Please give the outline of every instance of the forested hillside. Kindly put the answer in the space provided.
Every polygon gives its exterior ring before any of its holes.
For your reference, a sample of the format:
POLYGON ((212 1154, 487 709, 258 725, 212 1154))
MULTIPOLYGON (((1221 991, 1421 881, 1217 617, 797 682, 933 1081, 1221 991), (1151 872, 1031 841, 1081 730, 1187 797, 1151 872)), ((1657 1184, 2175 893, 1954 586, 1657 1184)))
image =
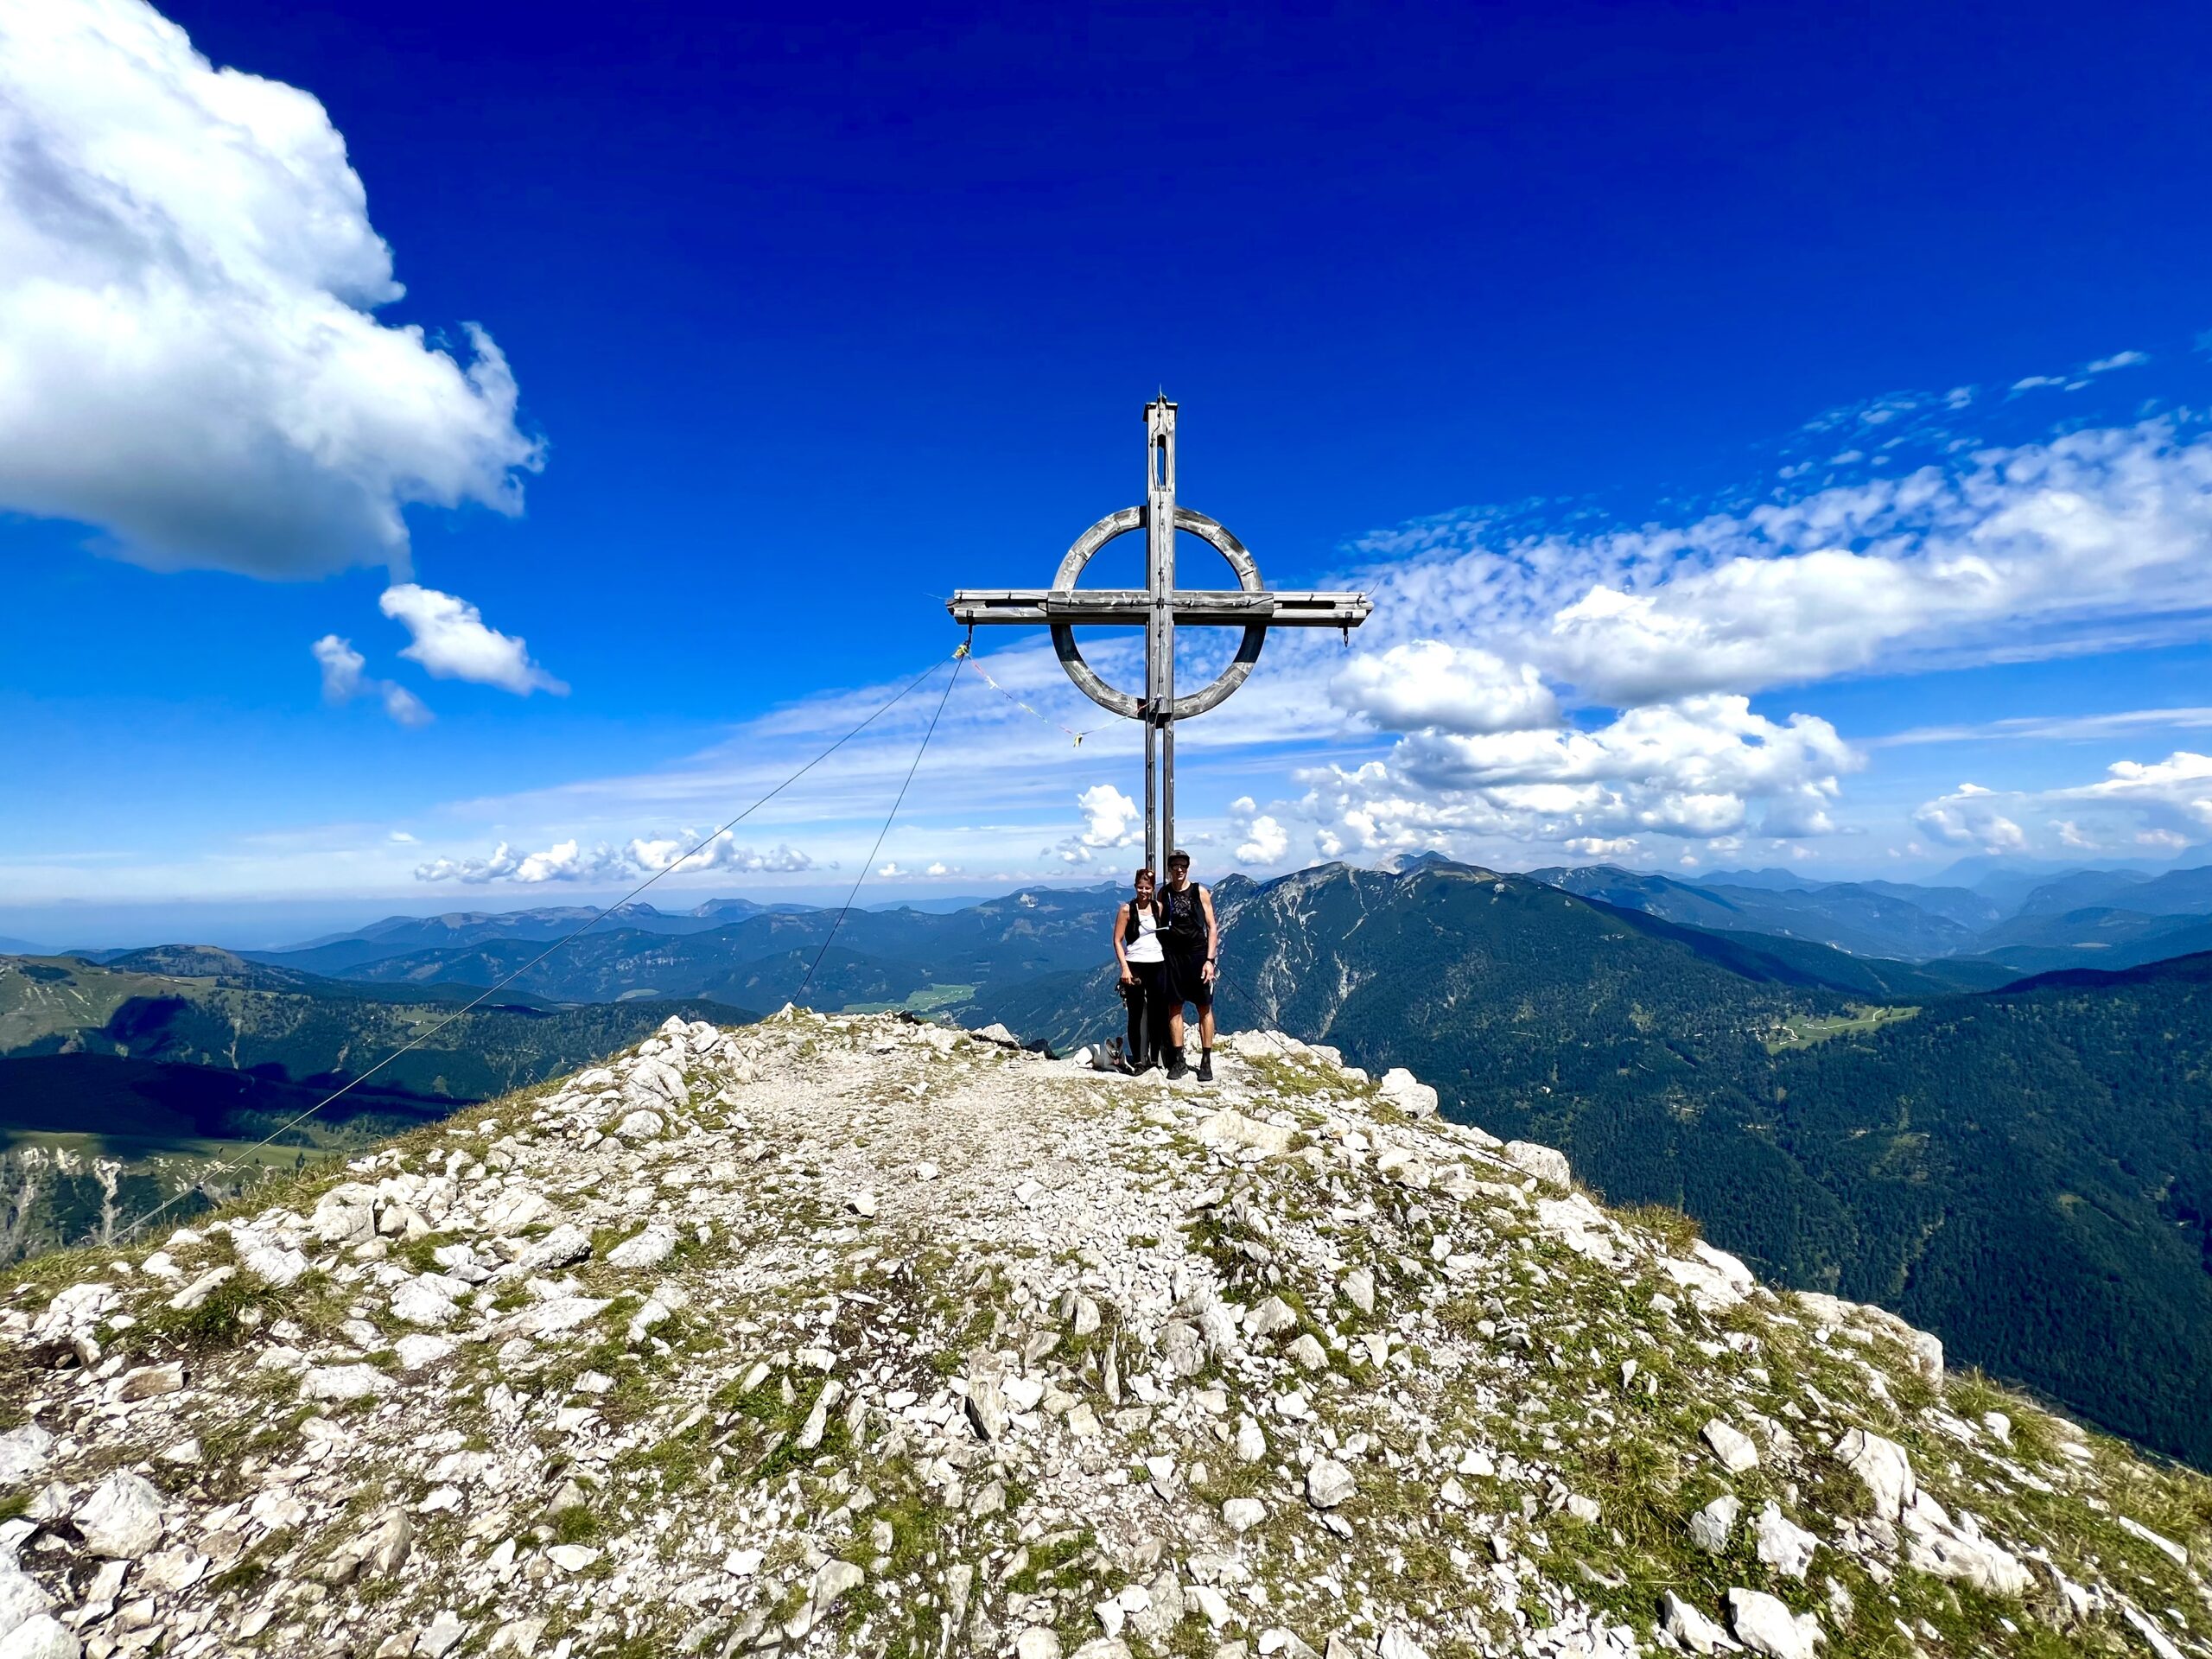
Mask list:
MULTIPOLYGON (((2212 1464, 2212 954, 2109 976, 2080 971, 1927 1008, 1916 1018, 1775 1056, 1771 1116, 1745 1121, 1745 1139, 1769 1133, 1777 1150, 1839 1203, 1850 1225, 1834 1240, 1783 1225, 1783 1214, 1750 1201, 1730 1224, 1793 1281, 1885 1304, 1942 1335, 1960 1355, 2065 1400, 2102 1399, 2105 1423, 2142 1441, 2212 1464)), ((1639 1155, 1624 1145, 1614 1159, 1624 1192, 1639 1155)))
MULTIPOLYGON (((1926 982, 1905 995, 1853 979, 1911 972, 1806 944, 1697 932, 1519 878, 1433 863, 1397 876, 1331 866, 1262 887, 1232 879, 1216 889, 1225 928, 1221 1014, 1227 1027, 1274 1024, 1376 1069, 1402 1064, 1440 1088, 1447 1111, 1501 1135, 1555 1143, 1610 1200, 1675 1204, 1698 1217, 1715 1242, 1796 1285, 1881 1302, 1942 1334, 1960 1358, 2040 1389, 2145 1443, 2212 1465, 2212 1277, 2204 1235, 2212 1162, 2212 956, 2109 974, 2073 974, 1971 995, 1926 982)), ((1095 973, 1033 982, 978 1005, 1022 1035, 1071 1042, 1113 1028, 1110 976, 1095 973)))
POLYGON ((698 999, 546 1007, 519 999, 490 1003, 453 1019, 454 1004, 468 994, 448 988, 427 995, 356 986, 242 961, 224 952, 164 948, 99 967, 73 958, 0 958, 0 1057, 87 1053, 252 1072, 275 1080, 338 1084, 418 1037, 422 1044, 378 1073, 381 1087, 424 1097, 470 1101, 511 1090, 616 1049, 674 1013, 737 1023, 755 1017, 745 1009, 698 999))
POLYGON ((262 1172, 351 1150, 446 1114, 456 1107, 577 1068, 637 1039, 673 1014, 740 1024, 753 1016, 716 1001, 642 1000, 563 1008, 503 1002, 454 1016, 465 988, 416 995, 344 984, 197 947, 160 947, 99 967, 75 958, 0 958, 0 1261, 105 1236, 182 1189, 181 1215, 235 1194, 262 1172), (334 1090, 419 1037, 420 1045, 378 1070, 372 1082, 294 1123, 334 1090))

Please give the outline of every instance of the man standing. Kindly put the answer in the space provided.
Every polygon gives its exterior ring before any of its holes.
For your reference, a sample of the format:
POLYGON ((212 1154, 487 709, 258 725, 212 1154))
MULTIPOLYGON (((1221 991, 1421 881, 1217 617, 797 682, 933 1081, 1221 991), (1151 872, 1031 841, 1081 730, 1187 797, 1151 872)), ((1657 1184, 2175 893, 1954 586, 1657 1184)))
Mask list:
POLYGON ((1215 1033, 1212 1003, 1219 943, 1218 927, 1210 891, 1189 881, 1191 859, 1188 852, 1176 849, 1168 859, 1169 885, 1160 896, 1171 1049, 1168 1077, 1179 1080, 1189 1071, 1184 1057, 1185 1002, 1195 1004, 1198 1010, 1203 1055, 1196 1075, 1200 1082, 1212 1082, 1211 1053, 1215 1033))

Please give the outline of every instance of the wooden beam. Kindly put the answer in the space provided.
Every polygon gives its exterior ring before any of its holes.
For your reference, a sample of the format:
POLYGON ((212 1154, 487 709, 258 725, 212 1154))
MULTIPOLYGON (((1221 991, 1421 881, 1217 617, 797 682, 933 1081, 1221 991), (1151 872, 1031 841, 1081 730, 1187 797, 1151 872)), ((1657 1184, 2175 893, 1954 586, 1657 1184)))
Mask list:
MULTIPOLYGON (((968 625, 1060 624, 1144 626, 1150 620, 1152 597, 1146 589, 1082 589, 1071 591, 1031 590, 961 590, 946 603, 953 620, 968 625)), ((1171 604, 1176 625, 1184 626, 1357 626, 1371 613, 1372 601, 1365 594, 1178 589, 1171 604)))

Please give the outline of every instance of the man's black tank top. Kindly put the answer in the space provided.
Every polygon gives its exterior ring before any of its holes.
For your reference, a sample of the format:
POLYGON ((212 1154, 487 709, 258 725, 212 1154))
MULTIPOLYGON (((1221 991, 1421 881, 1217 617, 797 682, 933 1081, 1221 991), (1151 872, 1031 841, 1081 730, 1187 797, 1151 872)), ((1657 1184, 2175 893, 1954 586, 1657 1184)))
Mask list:
POLYGON ((1180 953, 1204 952, 1207 933, 1200 899, 1203 889, 1194 884, 1180 891, 1171 887, 1160 893, 1159 901, 1166 917, 1162 930, 1167 948, 1180 953))

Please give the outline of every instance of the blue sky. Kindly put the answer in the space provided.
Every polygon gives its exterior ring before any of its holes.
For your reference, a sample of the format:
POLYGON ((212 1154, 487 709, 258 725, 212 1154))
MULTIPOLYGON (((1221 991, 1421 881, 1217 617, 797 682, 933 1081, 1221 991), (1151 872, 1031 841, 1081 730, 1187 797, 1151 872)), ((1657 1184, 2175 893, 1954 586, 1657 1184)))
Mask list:
MULTIPOLYGON (((1382 606, 1348 656, 1332 638, 1278 639, 1245 694, 1185 731, 1184 822, 1205 867, 1264 872, 1433 847, 1514 868, 1605 859, 1679 871, 1770 864, 1912 877, 1967 853, 2202 862, 2212 830, 2212 373, 2206 133, 2196 77, 2212 22, 2187 8, 1580 6, 888 10, 793 21, 727 8, 643 11, 57 0, 0 18, 0 932, 88 943, 170 932, 254 943, 381 912, 591 899, 656 867, 957 640, 939 601, 955 586, 1039 583, 1080 529, 1140 494, 1141 404, 1162 385, 1182 404, 1183 499, 1232 526, 1280 586, 1359 582, 1382 606)), ((963 677, 872 890, 962 892, 1126 871, 1135 730, 1066 739, 963 677)), ((928 715, 918 698, 664 890, 823 898, 857 872, 928 715)), ((1067 726, 1100 725, 1035 641, 983 640, 992 676, 1067 726)))

